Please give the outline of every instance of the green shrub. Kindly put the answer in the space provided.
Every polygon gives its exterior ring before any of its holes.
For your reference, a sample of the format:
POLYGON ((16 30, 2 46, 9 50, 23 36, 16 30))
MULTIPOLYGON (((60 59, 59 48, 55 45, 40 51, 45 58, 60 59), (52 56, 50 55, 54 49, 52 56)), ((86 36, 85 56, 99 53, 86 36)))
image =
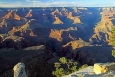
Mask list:
MULTIPOLYGON (((110 40, 111 45, 114 47, 115 47, 115 26, 114 26, 111 31, 110 40)), ((115 50, 112 50, 112 56, 114 56, 115 58, 115 50)))
POLYGON ((115 50, 112 50, 112 56, 114 56, 115 58, 115 50))
POLYGON ((111 31, 110 40, 110 42, 114 48, 115 46, 115 26, 114 26, 111 31))
POLYGON ((65 57, 61 57, 59 60, 59 62, 54 63, 55 71, 54 71, 51 73, 57 77, 61 77, 62 76, 67 75, 74 72, 84 68, 88 66, 87 64, 86 64, 82 66, 78 69, 76 68, 78 68, 77 65, 79 63, 72 61, 74 60, 66 59, 65 57))
POLYGON ((86 64, 82 65, 78 70, 80 70, 89 66, 86 64))

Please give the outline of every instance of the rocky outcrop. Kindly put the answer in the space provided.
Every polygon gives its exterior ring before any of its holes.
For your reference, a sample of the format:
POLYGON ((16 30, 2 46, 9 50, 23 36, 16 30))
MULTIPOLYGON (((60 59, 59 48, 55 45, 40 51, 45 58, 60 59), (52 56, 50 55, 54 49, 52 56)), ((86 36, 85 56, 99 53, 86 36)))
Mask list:
POLYGON ((36 19, 32 19, 30 20, 25 24, 21 26, 18 30, 19 31, 25 31, 30 29, 31 30, 38 28, 43 28, 43 24, 42 26, 36 19))
POLYGON ((55 20, 53 24, 63 24, 63 23, 55 14, 55 20))
POLYGON ((80 18, 76 16, 77 17, 73 17, 72 14, 72 12, 69 12, 68 16, 66 17, 74 21, 73 24, 81 23, 80 18))
POLYGON ((32 30, 30 32, 30 36, 38 36, 34 34, 32 30))
POLYGON ((16 20, 20 20, 22 18, 20 16, 15 13, 14 14, 14 19, 16 20))
POLYGON ((27 13, 25 17, 32 17, 32 13, 31 15, 32 10, 28 10, 30 11, 27 13))
POLYGON ((1 18, 0 21, 0 27, 4 27, 3 26, 7 27, 7 24, 5 19, 1 18))
POLYGON ((54 9, 56 10, 51 13, 54 17, 56 14, 61 15, 63 14, 57 9, 54 9))
POLYGON ((3 18, 7 19, 12 18, 12 11, 9 11, 3 18))
POLYGON ((9 36, 7 37, 3 40, 12 39, 15 41, 20 41, 25 39, 23 37, 15 36, 9 36))
POLYGON ((115 71, 115 63, 95 63, 94 66, 94 72, 97 74, 99 74, 111 71, 111 70, 114 71, 115 71))
POLYGON ((109 42, 110 37, 108 36, 110 36, 110 32, 113 27, 114 23, 113 20, 114 22, 114 13, 115 13, 114 9, 110 8, 102 8, 102 11, 100 12, 101 18, 99 22, 100 23, 97 23, 94 29, 94 33, 90 39, 89 38, 90 43, 92 41, 94 43, 95 43, 98 42, 96 43, 103 42, 101 43, 109 42))
POLYGON ((49 37, 57 39, 58 41, 62 41, 63 40, 62 35, 62 31, 55 30, 51 29, 51 31, 49 37))
POLYGON ((73 40, 75 39, 71 36, 69 31, 67 30, 68 31, 64 30, 59 30, 51 29, 50 35, 49 36, 50 38, 54 38, 60 42, 65 42, 66 43, 68 41, 73 40))
MULTIPOLYGON (((90 42, 95 43, 108 43, 110 38, 109 35, 110 37, 110 33, 109 33, 113 27, 113 21, 112 23, 113 18, 112 18, 107 15, 104 15, 102 12, 102 16, 100 22, 98 23, 97 24, 94 29, 94 33, 90 39, 89 40, 90 42)), ((107 11, 107 13, 108 13, 108 12, 107 11)))
POLYGON ((19 31, 18 30, 18 28, 17 27, 13 27, 11 31, 8 32, 9 35, 13 36, 15 32, 19 31))
POLYGON ((96 33, 101 32, 105 33, 109 32, 112 28, 113 26, 113 22, 112 24, 111 18, 107 17, 109 16, 104 16, 102 15, 101 21, 98 23, 94 29, 95 34, 96 33))
POLYGON ((75 72, 69 75, 63 76, 61 77, 114 77, 115 76, 115 72, 114 67, 115 63, 97 63, 95 64, 93 65, 95 66, 90 66, 75 72), (93 71, 93 69, 94 69, 94 70, 93 71))
POLYGON ((6 38, 5 38, 3 42, 2 43, 2 47, 6 48, 10 48, 21 49, 26 47, 24 41, 23 43, 24 39, 24 38, 16 36, 10 36, 6 38))
POLYGON ((71 46, 72 50, 74 50, 81 47, 88 46, 90 45, 90 43, 83 41, 80 37, 79 40, 75 40, 67 43, 68 44, 61 46, 64 47, 71 46))
POLYGON ((19 63, 15 65, 13 69, 14 71, 14 77, 27 77, 27 75, 25 71, 25 64, 23 63, 19 63))
POLYGON ((7 13, 3 18, 7 19, 11 19, 20 20, 22 18, 20 16, 15 13, 17 12, 11 11, 7 13))
POLYGON ((99 14, 101 14, 105 16, 113 17, 115 13, 115 8, 113 7, 114 8, 110 7, 104 7, 106 8, 102 8, 102 12, 99 14))

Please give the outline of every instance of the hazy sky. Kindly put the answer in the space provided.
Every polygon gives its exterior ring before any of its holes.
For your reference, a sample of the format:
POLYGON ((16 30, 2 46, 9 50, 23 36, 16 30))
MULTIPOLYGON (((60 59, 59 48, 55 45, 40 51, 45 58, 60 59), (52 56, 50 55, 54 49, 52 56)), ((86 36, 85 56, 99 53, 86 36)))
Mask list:
POLYGON ((115 0, 0 0, 0 7, 75 7, 73 6, 80 7, 114 7, 115 5, 115 0))

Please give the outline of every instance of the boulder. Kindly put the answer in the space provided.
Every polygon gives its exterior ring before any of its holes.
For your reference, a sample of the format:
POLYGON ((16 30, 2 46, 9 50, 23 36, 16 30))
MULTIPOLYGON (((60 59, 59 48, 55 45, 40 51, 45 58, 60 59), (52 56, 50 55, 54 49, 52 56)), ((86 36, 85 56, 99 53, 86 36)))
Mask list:
POLYGON ((110 70, 115 71, 115 63, 97 63, 95 64, 94 65, 94 71, 97 75, 98 74, 110 71, 110 70))
POLYGON ((94 66, 90 66, 85 68, 70 74, 65 76, 61 76, 64 77, 115 77, 115 72, 111 70, 110 71, 98 74, 94 74, 96 73, 93 71, 94 66))

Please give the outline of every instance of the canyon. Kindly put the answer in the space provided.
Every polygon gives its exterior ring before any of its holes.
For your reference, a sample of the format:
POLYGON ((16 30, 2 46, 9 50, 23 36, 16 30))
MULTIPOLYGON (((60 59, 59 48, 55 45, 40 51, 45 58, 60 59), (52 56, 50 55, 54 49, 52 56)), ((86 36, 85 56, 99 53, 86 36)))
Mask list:
POLYGON ((40 7, 41 8, 0 8, 0 74, 2 74, 6 71, 11 70, 14 65, 23 60, 25 63, 25 65, 29 66, 29 62, 31 64, 37 61, 35 60, 37 59, 41 59, 50 64, 52 64, 57 61, 58 61, 60 57, 65 57, 69 59, 72 59, 79 62, 79 64, 83 65, 84 64, 92 65, 97 62, 111 62, 115 61, 113 56, 111 54, 111 50, 114 49, 111 45, 110 42, 110 37, 111 33, 110 32, 113 27, 115 24, 115 8, 113 7, 106 8, 100 7, 94 7, 96 8, 88 7, 89 8, 83 7, 48 7, 44 8, 40 7))

